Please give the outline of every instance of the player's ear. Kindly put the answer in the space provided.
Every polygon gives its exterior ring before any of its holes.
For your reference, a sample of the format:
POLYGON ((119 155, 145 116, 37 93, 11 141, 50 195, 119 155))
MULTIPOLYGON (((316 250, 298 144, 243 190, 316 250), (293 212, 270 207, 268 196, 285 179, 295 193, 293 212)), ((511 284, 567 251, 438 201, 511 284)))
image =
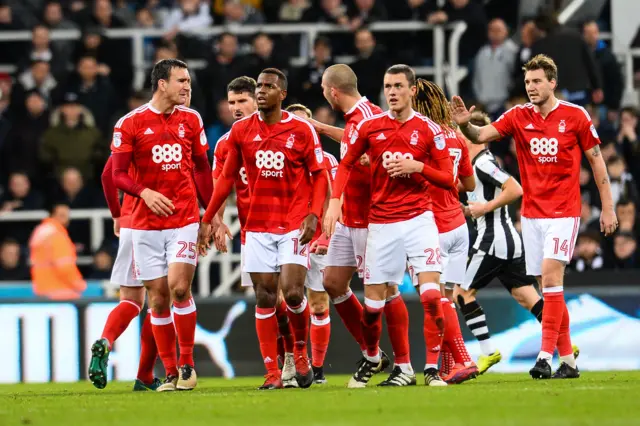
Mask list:
POLYGON ((286 89, 281 89, 280 94, 280 100, 283 101, 286 99, 288 93, 286 89))
POLYGON ((411 86, 410 91, 411 89, 411 96, 414 97, 415 97, 416 93, 417 93, 417 89, 416 85, 412 85, 414 86, 411 86))

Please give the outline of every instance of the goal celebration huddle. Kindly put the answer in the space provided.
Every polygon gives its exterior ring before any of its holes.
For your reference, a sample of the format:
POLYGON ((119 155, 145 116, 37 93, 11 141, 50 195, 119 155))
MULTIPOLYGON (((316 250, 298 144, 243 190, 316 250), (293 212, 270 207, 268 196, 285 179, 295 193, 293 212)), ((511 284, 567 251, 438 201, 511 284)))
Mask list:
POLYGON ((226 201, 234 189, 241 228, 241 285, 253 287, 256 296, 255 323, 257 339, 265 369, 265 379, 259 389, 304 388, 325 383, 324 361, 331 335, 330 303, 353 338, 354 373, 346 385, 350 388, 365 388, 375 374, 389 374, 378 386, 412 386, 418 383, 410 355, 408 310, 398 289, 408 271, 422 306, 425 362, 421 381, 428 386, 450 386, 478 377, 501 360, 500 350, 492 344, 486 316, 475 295, 495 278, 539 321, 542 333, 539 354, 529 373, 533 379, 567 379, 580 377, 563 289, 564 268, 572 257, 580 224, 580 161, 587 156, 602 202, 600 229, 607 237, 617 229, 611 188, 595 128, 585 108, 556 98, 557 67, 551 58, 539 54, 524 65, 526 92, 531 102, 511 108, 494 122, 456 96, 449 100, 440 86, 416 77, 413 68, 399 64, 387 69, 382 82, 387 112, 360 95, 354 71, 343 63, 328 67, 322 76, 322 91, 330 107, 344 115, 344 129, 317 122, 304 104, 286 106, 287 76, 276 68, 266 68, 257 76, 237 77, 227 85, 228 107, 236 122, 217 142, 212 165, 207 158, 208 143, 199 113, 190 108, 191 82, 186 63, 171 58, 156 63, 152 72, 153 99, 122 117, 114 127, 110 158, 101 177, 104 191, 120 242, 110 282, 120 286, 120 302, 110 313, 102 334, 91 347, 89 378, 99 390, 107 385, 108 359, 112 346, 147 302, 149 312, 142 323, 140 364, 134 390, 172 391, 195 389, 198 381, 193 356, 197 311, 190 289, 199 257, 214 249, 224 252, 231 233, 223 220, 226 201), (489 142, 509 137, 515 140, 521 183, 508 174, 491 153, 489 142), (483 354, 474 361, 467 352, 456 310, 479 342, 483 354), (516 231, 506 206, 522 198, 522 235, 516 231), (322 149, 319 134, 340 144, 340 161, 322 149), (364 280, 364 300, 358 299, 349 286, 355 272, 364 280), (380 348, 384 314, 391 348, 380 348), (165 379, 154 378, 154 365, 159 356, 165 370, 165 379), (471 217, 478 234, 470 241, 467 217, 471 217), (467 193, 468 205, 461 205, 460 193, 467 193), (554 370, 551 362, 557 350, 559 359, 554 370))

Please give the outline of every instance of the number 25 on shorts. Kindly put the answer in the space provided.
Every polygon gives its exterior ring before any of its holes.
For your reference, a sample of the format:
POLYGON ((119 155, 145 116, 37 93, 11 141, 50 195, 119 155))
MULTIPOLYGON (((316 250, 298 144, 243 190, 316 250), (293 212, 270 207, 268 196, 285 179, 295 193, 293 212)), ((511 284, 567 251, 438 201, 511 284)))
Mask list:
POLYGON ((197 254, 196 247, 196 243, 192 242, 178 241, 177 244, 180 245, 180 248, 176 255, 176 258, 183 258, 196 259, 197 254), (189 254, 186 253, 188 250, 189 254))

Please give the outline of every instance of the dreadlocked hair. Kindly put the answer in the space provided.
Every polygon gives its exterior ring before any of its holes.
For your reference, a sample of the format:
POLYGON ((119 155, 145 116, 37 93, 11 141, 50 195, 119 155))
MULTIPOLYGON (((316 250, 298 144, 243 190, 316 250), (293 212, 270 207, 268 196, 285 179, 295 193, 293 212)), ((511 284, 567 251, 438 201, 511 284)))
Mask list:
POLYGON ((416 93, 412 101, 412 106, 414 110, 432 120, 442 126, 449 128, 455 128, 451 115, 449 103, 442 89, 437 84, 418 77, 416 84, 416 93))

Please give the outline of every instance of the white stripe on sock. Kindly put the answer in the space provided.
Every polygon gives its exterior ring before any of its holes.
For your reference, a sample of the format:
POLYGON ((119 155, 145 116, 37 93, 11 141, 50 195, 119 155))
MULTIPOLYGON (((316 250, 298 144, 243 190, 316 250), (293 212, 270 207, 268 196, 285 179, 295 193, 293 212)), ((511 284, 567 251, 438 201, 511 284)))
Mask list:
POLYGON ((344 302, 350 298, 353 293, 350 289, 347 293, 341 296, 332 299, 332 302, 335 304, 339 304, 344 302))
POLYGON ((161 325, 165 325, 172 324, 173 320, 171 316, 167 317, 157 317, 152 315, 151 320, 151 324, 154 325, 160 326, 161 325))
POLYGON ((128 300, 124 299, 126 300, 120 300, 120 303, 127 303, 132 305, 135 306, 139 314, 141 311, 141 306, 136 303, 132 301, 128 300))
POLYGON ((562 293, 563 291, 563 286, 555 286, 553 287, 546 287, 542 289, 542 293, 562 293))
POLYGON ((305 309, 307 305, 307 301, 306 297, 303 297, 303 300, 299 307, 293 308, 287 304, 287 309, 296 314, 298 314, 302 313, 305 309))
POLYGON ((488 327, 487 326, 483 326, 485 327, 481 327, 476 329, 471 330, 475 337, 476 336, 489 333, 488 327))
POLYGON ((425 292, 429 290, 440 290, 440 286, 438 284, 434 283, 424 283, 419 286, 419 292, 421 295, 425 292))
POLYGON ((378 310, 382 310, 384 308, 385 304, 385 300, 376 300, 370 299, 365 297, 365 306, 369 307, 370 308, 378 310))
POLYGON ((481 322, 486 321, 486 317, 484 314, 477 317, 467 320, 466 321, 467 325, 470 325, 468 326, 481 322))
POLYGON ((173 311, 175 315, 186 315, 192 313, 196 311, 196 306, 194 300, 191 298, 189 301, 189 305, 186 307, 176 307, 174 303, 173 307, 173 311))
POLYGON ((312 315, 311 318, 311 323, 314 325, 319 326, 323 326, 329 324, 330 324, 330 317, 328 314, 326 318, 322 319, 317 319, 319 318, 315 315, 312 315))

